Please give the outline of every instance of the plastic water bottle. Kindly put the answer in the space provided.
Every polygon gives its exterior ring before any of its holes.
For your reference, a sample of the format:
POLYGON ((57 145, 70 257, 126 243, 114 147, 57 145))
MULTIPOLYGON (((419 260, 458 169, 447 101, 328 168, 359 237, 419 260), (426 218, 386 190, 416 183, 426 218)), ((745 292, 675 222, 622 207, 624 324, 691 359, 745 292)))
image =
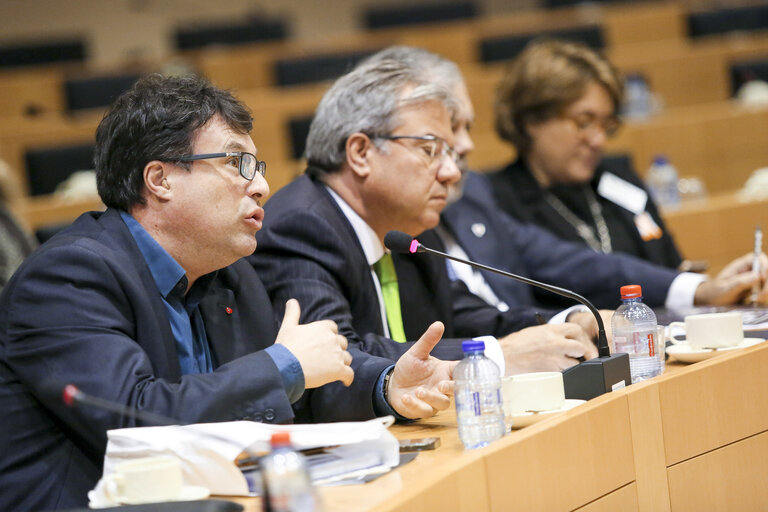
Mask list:
POLYGON ((263 484, 262 508, 263 512, 310 512, 322 510, 318 497, 311 482, 305 457, 291 448, 290 433, 286 432, 277 432, 272 434, 271 440, 272 452, 260 460, 263 484))
POLYGON ((484 355, 485 342, 472 340, 462 342, 462 348, 466 357, 454 369, 455 390, 454 391, 459 436, 466 449, 472 449, 482 447, 503 436, 505 432, 501 378, 498 366, 484 355))
POLYGON ((663 359, 656 354, 657 347, 656 338, 657 334, 656 330, 657 320, 653 310, 643 303, 641 285, 627 285, 620 288, 622 304, 614 313, 612 317, 612 329, 616 353, 629 353, 631 378, 633 384, 658 375, 662 373, 663 359))
POLYGON ((653 103, 652 96, 645 78, 639 74, 627 74, 625 79, 624 90, 625 101, 624 102, 622 116, 631 119, 643 119, 647 118, 651 115, 653 108, 653 103))
POLYGON ((668 160, 665 156, 661 155, 655 157, 647 173, 646 181, 654 201, 659 205, 665 208, 670 209, 678 207, 680 203, 680 197, 678 189, 678 174, 677 170, 668 160))

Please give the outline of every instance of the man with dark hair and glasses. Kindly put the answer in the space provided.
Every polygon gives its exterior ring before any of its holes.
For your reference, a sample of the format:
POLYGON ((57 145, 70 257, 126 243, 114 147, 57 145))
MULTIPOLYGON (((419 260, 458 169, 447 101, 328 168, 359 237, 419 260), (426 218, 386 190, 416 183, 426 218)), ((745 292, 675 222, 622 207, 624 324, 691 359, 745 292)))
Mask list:
MULTIPOLYGON (((461 359, 461 340, 485 335, 486 351, 509 373, 543 370, 559 370, 596 355, 596 348, 583 328, 575 324, 538 326, 536 311, 525 306, 502 312, 470 293, 462 281, 450 280, 445 262, 428 255, 389 255, 383 245, 384 236, 392 229, 416 236, 438 225, 451 188, 460 178, 452 121, 457 105, 453 92, 441 83, 396 59, 380 59, 364 63, 335 82, 319 103, 307 140, 308 171, 275 194, 265 208, 267 212, 264 229, 257 234, 259 248, 250 259, 261 276, 276 306, 291 296, 301 301, 303 320, 331 318, 350 344, 370 353, 392 358, 404 352, 438 319, 445 325, 444 337, 432 353, 442 359, 461 359)), ((432 231, 419 239, 428 246, 439 242, 432 231)))
POLYGON ((450 405, 452 364, 428 356, 439 337, 439 326, 399 360, 378 358, 349 347, 333 321, 323 320, 301 324, 299 302, 287 299, 282 325, 277 325, 270 300, 253 267, 241 258, 252 254, 265 215, 260 202, 270 193, 264 175, 266 169, 249 134, 253 123, 249 111, 231 95, 196 77, 166 78, 151 75, 140 80, 116 101, 97 128, 95 161, 99 194, 108 208, 105 212, 87 212, 29 257, 12 278, 0 298, 0 410, 0 510, 45 510, 83 506, 100 476, 108 429, 142 425, 138 419, 86 406, 70 409, 61 401, 62 386, 72 383, 87 393, 141 411, 152 412, 187 423, 244 419, 267 422, 360 420, 393 413, 410 419, 427 416, 450 405))

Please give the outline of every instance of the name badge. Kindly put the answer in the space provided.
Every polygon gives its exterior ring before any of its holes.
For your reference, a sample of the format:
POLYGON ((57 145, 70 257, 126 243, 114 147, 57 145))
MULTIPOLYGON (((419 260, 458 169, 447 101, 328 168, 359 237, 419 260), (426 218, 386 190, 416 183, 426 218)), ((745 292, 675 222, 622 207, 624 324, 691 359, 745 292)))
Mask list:
POLYGON ((624 180, 609 172, 605 172, 602 176, 598 185, 597 191, 599 195, 624 208, 636 215, 641 215, 645 210, 648 199, 648 195, 645 190, 624 180))
POLYGON ((634 220, 635 224, 642 239, 646 242, 661 238, 663 234, 661 229, 648 212, 644 212, 635 217, 634 220))

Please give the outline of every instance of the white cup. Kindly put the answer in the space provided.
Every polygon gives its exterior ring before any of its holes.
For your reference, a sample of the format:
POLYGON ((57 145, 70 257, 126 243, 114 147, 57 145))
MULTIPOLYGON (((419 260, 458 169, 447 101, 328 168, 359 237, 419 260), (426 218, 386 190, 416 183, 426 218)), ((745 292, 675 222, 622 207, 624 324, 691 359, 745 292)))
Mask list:
POLYGON ((670 322, 670 331, 677 326, 684 328, 686 335, 685 341, 678 341, 673 336, 670 340, 674 343, 687 343, 692 349, 732 347, 739 344, 744 340, 742 314, 736 310, 732 312, 700 314, 686 316, 684 322, 670 322))
POLYGON ((127 504, 149 503, 178 500, 181 494, 183 485, 181 465, 177 458, 167 456, 154 456, 131 460, 117 464, 113 473, 104 476, 104 492, 113 502, 127 504))
POLYGON ((537 372, 507 376, 502 379, 502 389, 504 400, 504 408, 505 416, 509 416, 530 411, 538 412, 558 409, 564 406, 565 400, 562 372, 537 372))

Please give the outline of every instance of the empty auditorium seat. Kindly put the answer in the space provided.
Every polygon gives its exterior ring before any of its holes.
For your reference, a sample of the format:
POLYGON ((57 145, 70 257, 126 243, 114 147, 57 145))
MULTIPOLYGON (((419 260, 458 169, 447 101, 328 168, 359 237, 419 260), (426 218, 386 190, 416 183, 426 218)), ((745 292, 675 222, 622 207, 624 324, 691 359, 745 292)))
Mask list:
POLYGON ((527 34, 516 34, 490 37, 480 41, 480 53, 482 62, 492 62, 512 59, 518 55, 528 43, 535 39, 555 38, 560 39, 580 42, 596 50, 604 48, 604 40, 602 28, 598 26, 586 26, 582 27, 539 32, 527 34))
POLYGON ((367 28, 373 29, 387 27, 421 24, 440 22, 473 18, 477 15, 477 9, 474 2, 433 2, 424 4, 406 4, 399 6, 373 7, 367 10, 364 15, 364 23, 367 28))
POLYGON ((33 196, 53 193, 58 185, 65 180, 75 171, 89 169, 93 169, 94 165, 93 161, 94 143, 76 144, 48 147, 32 148, 26 151, 25 156, 27 173, 29 185, 29 194, 33 196))
POLYGON ((214 45, 232 45, 264 41, 285 39, 288 34, 286 22, 281 19, 274 19, 252 18, 240 23, 203 24, 179 29, 175 35, 176 47, 181 50, 199 48, 214 45))
POLYGON ((8 44, 0 45, 0 68, 6 68, 45 64, 65 62, 76 62, 85 60, 86 52, 84 43, 79 40, 63 40, 61 41, 51 41, 35 43, 16 44, 8 44))

